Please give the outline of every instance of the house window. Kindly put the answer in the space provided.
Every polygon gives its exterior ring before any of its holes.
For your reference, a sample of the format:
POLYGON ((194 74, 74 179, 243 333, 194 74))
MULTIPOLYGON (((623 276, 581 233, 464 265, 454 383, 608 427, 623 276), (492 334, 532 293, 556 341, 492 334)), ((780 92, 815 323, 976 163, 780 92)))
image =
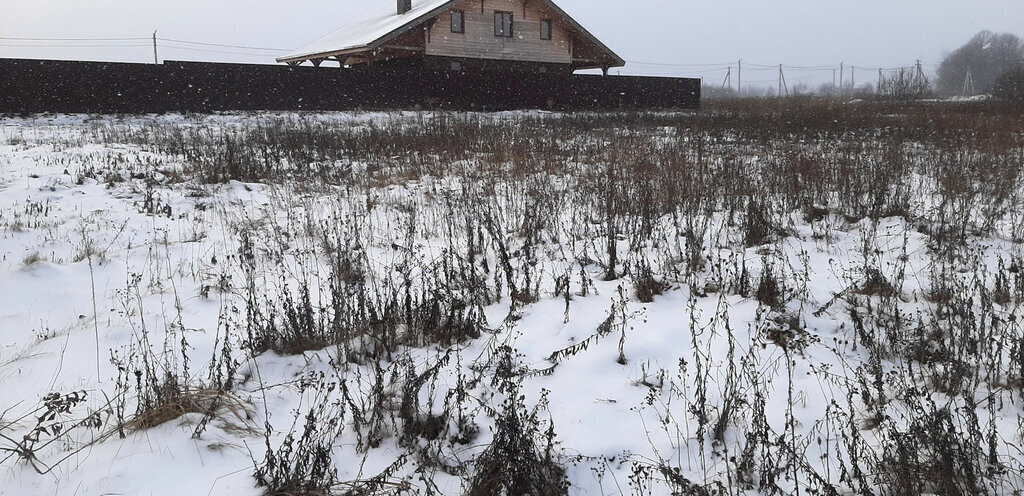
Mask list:
POLYGON ((540 38, 543 40, 552 40, 552 27, 551 20, 543 19, 545 20, 541 20, 540 27, 540 38))
POLYGON ((513 36, 513 13, 511 12, 496 11, 494 19, 494 30, 495 36, 510 38, 513 36))
POLYGON ((461 10, 453 10, 451 13, 451 33, 465 33, 465 12, 461 10))

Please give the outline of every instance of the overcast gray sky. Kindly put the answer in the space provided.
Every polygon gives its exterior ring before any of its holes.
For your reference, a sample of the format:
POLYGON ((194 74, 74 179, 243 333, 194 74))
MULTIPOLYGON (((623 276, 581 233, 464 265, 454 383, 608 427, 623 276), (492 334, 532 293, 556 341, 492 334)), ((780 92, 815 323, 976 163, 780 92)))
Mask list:
MULTIPOLYGON (((757 70, 757 65, 828 66, 841 63, 861 68, 857 83, 872 81, 877 72, 866 68, 912 65, 919 58, 930 71, 943 57, 983 29, 1024 35, 1024 0, 555 0, 561 6, 630 63, 620 73, 695 76, 721 83, 728 66, 743 58, 745 84, 770 84, 777 79, 777 68, 757 70)), ((381 8, 394 9, 395 0, 291 0, 286 2, 259 0, 0 0, 0 38, 146 38, 158 29, 160 38, 251 47, 293 49, 381 8)), ((152 48, 147 41, 40 41, 0 39, 0 57, 39 58, 152 62, 152 48)), ((273 63, 274 52, 161 42, 160 59, 273 63)), ((831 69, 792 69, 786 71, 790 84, 832 81, 831 69)))

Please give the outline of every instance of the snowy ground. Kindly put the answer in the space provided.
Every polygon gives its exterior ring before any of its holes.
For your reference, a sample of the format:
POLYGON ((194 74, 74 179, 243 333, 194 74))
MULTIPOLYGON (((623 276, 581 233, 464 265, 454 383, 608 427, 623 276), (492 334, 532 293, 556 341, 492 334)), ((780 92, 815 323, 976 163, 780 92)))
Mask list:
MULTIPOLYGON (((489 443, 509 392, 496 378, 503 346, 511 348, 526 409, 538 409, 538 443, 553 425, 555 457, 567 470, 571 494, 686 494, 684 479, 708 490, 728 486, 728 494, 863 492, 863 480, 846 473, 859 463, 850 454, 875 453, 874 466, 894 460, 887 447, 918 420, 952 405, 958 434, 972 429, 962 419, 974 417, 981 452, 1009 469, 983 487, 1000 495, 1020 487, 1020 384, 1013 384, 1019 323, 1016 296, 984 307, 981 288, 995 288, 997 274, 1022 256, 1008 217, 956 255, 948 281, 965 294, 981 325, 978 348, 1005 341, 1005 350, 964 354, 995 365, 978 371, 908 361, 908 340, 877 338, 895 321, 901 336, 938 330, 933 322, 949 322, 953 333, 965 325, 943 313, 934 289, 938 264, 933 238, 905 217, 855 218, 827 212, 813 219, 787 214, 784 234, 749 248, 722 211, 706 217, 699 270, 682 273, 688 241, 668 214, 657 219, 652 235, 637 245, 628 229, 619 233, 620 279, 607 280, 599 217, 588 226, 569 177, 548 178, 552 198, 530 202, 510 183, 428 175, 390 181, 371 181, 372 164, 352 164, 351 183, 327 186, 292 181, 204 184, 174 175, 187 169, 187 159, 104 138, 102 129, 159 125, 222 130, 283 116, 271 115, 116 117, 61 116, 0 119, 0 440, 0 494, 259 495, 253 471, 293 428, 300 437, 306 411, 334 411, 339 426, 325 424, 339 494, 383 473, 379 493, 461 494, 489 443), (368 294, 403 301, 406 290, 423 291, 417 302, 441 301, 441 311, 465 311, 434 292, 457 294, 483 311, 483 335, 453 342, 400 339, 414 330, 398 326, 399 344, 386 354, 365 351, 373 337, 288 355, 246 348, 253 305, 284 319, 281 302, 311 287, 312 316, 326 320, 340 259, 357 262, 368 294), (172 376, 184 390, 226 398, 140 425, 132 422, 151 379, 161 384, 172 376), (416 418, 446 417, 440 438, 411 435, 401 406, 410 368, 427 379, 415 392, 416 418), (635 265, 647 260, 665 290, 646 303, 637 298, 635 265), (497 238, 507 240, 517 286, 534 296, 517 303, 510 295, 497 238), (539 239, 529 243, 518 233, 531 207, 551 215, 539 239), (87 397, 54 415, 40 420, 48 394, 79 391, 87 397), (486 290, 504 297, 485 303, 455 270, 479 275, 486 290), (783 282, 780 305, 760 291, 766 270, 783 282), (942 372, 970 376, 969 385, 945 392, 942 372), (466 218, 485 245, 467 258, 466 218), (480 432, 457 441, 460 415, 480 432), (871 269, 893 286, 869 287, 871 269), (475 216, 487 210, 499 232, 475 216), (458 269, 465 260, 489 269, 458 269)), ((344 127, 379 122, 421 123, 431 117, 417 114, 327 114, 302 118, 344 127)), ((912 210, 935 208, 928 196, 916 195, 912 210)), ((515 121, 517 114, 499 114, 491 119, 515 121)), ((920 194, 934 185, 919 178, 920 194)), ((958 335, 931 342, 961 342, 958 335)))

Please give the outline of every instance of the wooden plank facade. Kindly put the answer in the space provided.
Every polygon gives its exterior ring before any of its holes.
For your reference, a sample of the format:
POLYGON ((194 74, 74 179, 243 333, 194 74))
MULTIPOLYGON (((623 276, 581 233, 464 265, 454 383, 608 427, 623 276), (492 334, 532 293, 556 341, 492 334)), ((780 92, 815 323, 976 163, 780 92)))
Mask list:
POLYGON ((565 24, 556 13, 540 1, 504 0, 464 0, 438 16, 437 20, 426 31, 425 54, 429 56, 443 56, 465 58, 572 64, 572 41, 570 33, 565 24), (495 12, 510 12, 513 16, 512 37, 494 35, 495 12), (462 12, 464 20, 464 33, 452 33, 452 11, 462 12), (551 22, 551 35, 549 40, 541 38, 541 23, 544 19, 551 22))
POLYGON ((357 24, 350 28, 351 36, 347 36, 344 29, 278 60, 295 66, 308 61, 318 66, 328 59, 344 66, 412 61, 425 61, 430 67, 446 67, 451 70, 471 70, 481 68, 536 72, 571 72, 582 69, 618 67, 625 62, 550 0, 420 0, 416 5, 404 0, 398 0, 397 10, 391 15, 357 24))

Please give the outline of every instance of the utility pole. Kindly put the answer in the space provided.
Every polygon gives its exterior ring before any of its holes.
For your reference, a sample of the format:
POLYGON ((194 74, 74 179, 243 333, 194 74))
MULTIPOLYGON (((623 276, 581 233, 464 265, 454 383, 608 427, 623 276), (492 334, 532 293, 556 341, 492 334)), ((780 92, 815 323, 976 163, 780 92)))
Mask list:
POLYGON ((157 31, 154 31, 153 36, 153 46, 154 60, 154 64, 159 64, 158 54, 157 47, 157 31))
POLYGON ((962 96, 974 95, 975 91, 976 91, 972 74, 970 67, 968 67, 963 88, 962 96))
POLYGON ((845 63, 841 62, 840 67, 840 76, 839 80, 840 84, 840 94, 844 93, 843 92, 844 80, 844 64, 845 63))
POLYGON ((739 97, 742 97, 742 58, 738 62, 738 74, 737 93, 739 97))
POLYGON ((790 96, 788 89, 788 84, 786 81, 784 73, 782 69, 782 66, 780 64, 780 77, 782 85, 782 87, 784 90, 786 98, 790 96))
POLYGON ((924 78, 921 61, 919 60, 916 61, 916 66, 917 74, 916 76, 918 81, 918 85, 924 81, 924 78))
POLYGON ((854 91, 856 87, 855 82, 855 66, 851 66, 851 91, 854 91))
POLYGON ((878 75, 877 92, 880 93, 882 92, 883 77, 883 73, 881 68, 879 68, 878 71, 878 75))
POLYGON ((727 85, 731 90, 731 65, 728 69, 727 74, 724 81, 723 80, 722 88, 725 88, 727 85))
POLYGON ((778 97, 780 97, 781 99, 783 88, 783 65, 781 64, 779 65, 778 88, 778 97))

